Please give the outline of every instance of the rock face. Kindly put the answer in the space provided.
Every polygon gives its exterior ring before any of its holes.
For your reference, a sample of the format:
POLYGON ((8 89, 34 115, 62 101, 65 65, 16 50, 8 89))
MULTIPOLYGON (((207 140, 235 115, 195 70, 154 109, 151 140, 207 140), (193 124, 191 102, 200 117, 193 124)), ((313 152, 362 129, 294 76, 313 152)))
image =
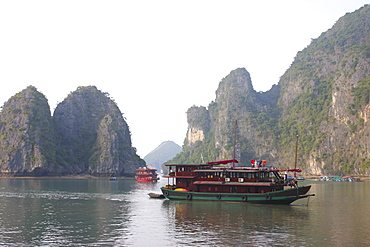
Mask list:
POLYGON ((107 94, 100 91, 94 86, 80 87, 69 95, 63 102, 58 105, 52 118, 47 100, 43 94, 39 93, 35 87, 31 86, 9 99, 4 105, 0 117, 0 128, 1 132, 0 143, 0 172, 4 174, 28 175, 81 174, 108 175, 133 175, 138 167, 145 166, 145 161, 140 158, 132 146, 130 132, 128 126, 116 104, 109 98, 107 94))
POLYGON ((145 162, 136 155, 136 150, 132 148, 129 128, 116 104, 105 94, 98 90, 93 86, 81 87, 71 94, 62 102, 56 107, 53 117, 58 143, 60 147, 58 151, 58 160, 60 167, 70 172, 77 173, 104 174, 124 174, 135 173, 136 169, 141 166, 145 166, 145 162))
POLYGON ((187 139, 187 146, 191 147, 192 146, 198 141, 203 141, 205 138, 205 133, 209 131, 209 124, 210 120, 209 118, 209 114, 206 108, 204 107, 198 107, 194 106, 187 110, 187 120, 189 125, 188 127, 187 136, 186 141, 187 139))
MULTIPOLYGON (((282 88, 278 106, 282 109, 280 123, 283 135, 280 137, 285 138, 289 132, 299 134, 301 155, 301 160, 304 164, 306 172, 314 174, 323 173, 348 174, 370 174, 370 151, 367 137, 370 133, 370 127, 367 117, 369 113, 370 75, 370 6, 368 5, 339 19, 333 27, 318 38, 312 41, 311 45, 299 52, 291 66, 281 78, 279 84, 282 88)), ((287 149, 282 150, 282 155, 287 155, 287 149)))
POLYGON ((43 94, 39 93, 35 87, 29 86, 28 88, 18 93, 7 101, 4 105, 0 115, 0 172, 10 174, 24 174, 33 172, 39 174, 46 170, 54 169, 55 161, 55 141, 52 120, 49 106, 47 100, 43 94))
POLYGON ((242 67, 233 71, 220 82, 216 94, 216 100, 210 103, 208 108, 201 106, 193 106, 187 111, 188 129, 183 152, 176 156, 170 163, 188 163, 205 162, 233 158, 234 153, 234 141, 238 143, 235 154, 240 161, 246 163, 255 158, 258 152, 258 157, 271 158, 276 156, 277 150, 273 144, 274 140, 272 132, 267 126, 268 122, 275 116, 274 112, 276 109, 279 92, 277 85, 267 93, 258 93, 253 89, 249 72, 242 67))
POLYGON ((333 28, 324 33, 303 50, 299 52, 290 67, 282 76, 278 84, 273 86, 268 92, 257 92, 253 89, 249 73, 243 68, 234 70, 221 81, 216 92, 216 100, 210 103, 208 108, 193 106, 188 110, 188 129, 183 152, 177 155, 170 163, 187 162, 201 162, 200 157, 204 157, 205 161, 233 158, 234 152, 234 127, 237 119, 235 156, 244 164, 248 164, 251 159, 267 159, 269 164, 282 167, 294 167, 296 143, 296 138, 298 134, 298 167, 308 174, 370 174, 370 147, 369 143, 370 123, 370 5, 366 6, 339 19, 333 28))

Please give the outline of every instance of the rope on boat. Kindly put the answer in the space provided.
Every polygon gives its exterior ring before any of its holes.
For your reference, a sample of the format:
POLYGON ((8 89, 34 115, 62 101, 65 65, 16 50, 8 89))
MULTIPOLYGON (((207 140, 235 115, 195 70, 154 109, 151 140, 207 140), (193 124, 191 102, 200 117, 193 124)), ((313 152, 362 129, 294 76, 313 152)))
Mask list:
POLYGON ((306 206, 308 206, 310 197, 309 195, 308 197, 306 206))
POLYGON ((304 206, 308 207, 310 196, 308 196, 307 199, 307 203, 305 204, 291 204, 291 206, 304 206))

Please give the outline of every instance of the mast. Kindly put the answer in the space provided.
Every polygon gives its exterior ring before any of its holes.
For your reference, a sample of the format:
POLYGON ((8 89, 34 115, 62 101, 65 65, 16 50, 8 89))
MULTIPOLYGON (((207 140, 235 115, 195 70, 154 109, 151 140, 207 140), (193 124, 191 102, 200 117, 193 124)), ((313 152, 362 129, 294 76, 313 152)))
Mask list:
MULTIPOLYGON (((298 134, 296 137, 296 145, 295 160, 295 164, 294 168, 296 171, 297 166, 297 161, 298 147, 298 134)), ((296 172, 295 170, 294 173, 294 177, 296 177, 296 172)))
POLYGON ((234 138, 233 153, 233 159, 232 166, 234 169, 235 164, 234 160, 236 159, 236 134, 237 124, 237 120, 235 120, 234 133, 234 138))

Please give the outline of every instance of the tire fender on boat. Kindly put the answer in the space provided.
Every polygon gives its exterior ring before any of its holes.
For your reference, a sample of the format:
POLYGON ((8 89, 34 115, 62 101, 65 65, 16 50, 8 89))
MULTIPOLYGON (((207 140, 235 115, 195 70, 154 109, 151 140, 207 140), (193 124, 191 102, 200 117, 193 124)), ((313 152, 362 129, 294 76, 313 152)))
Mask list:
POLYGON ((269 200, 267 201, 271 200, 271 195, 269 194, 266 195, 266 200, 269 200))
POLYGON ((219 194, 215 197, 219 200, 221 199, 221 195, 219 194))
POLYGON ((187 196, 187 200, 192 200, 192 194, 188 194, 187 196))
POLYGON ((169 194, 169 193, 166 189, 163 194, 166 196, 170 195, 169 194))
POLYGON ((245 201, 249 200, 248 199, 247 195, 243 195, 245 196, 242 196, 242 200, 245 201))

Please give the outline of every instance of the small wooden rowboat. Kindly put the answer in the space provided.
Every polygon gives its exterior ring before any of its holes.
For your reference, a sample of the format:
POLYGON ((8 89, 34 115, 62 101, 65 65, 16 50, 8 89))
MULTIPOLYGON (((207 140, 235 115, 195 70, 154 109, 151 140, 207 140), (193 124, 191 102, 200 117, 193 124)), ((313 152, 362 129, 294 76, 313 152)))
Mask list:
POLYGON ((154 193, 150 193, 148 194, 150 198, 159 199, 164 199, 165 198, 163 194, 154 193))

